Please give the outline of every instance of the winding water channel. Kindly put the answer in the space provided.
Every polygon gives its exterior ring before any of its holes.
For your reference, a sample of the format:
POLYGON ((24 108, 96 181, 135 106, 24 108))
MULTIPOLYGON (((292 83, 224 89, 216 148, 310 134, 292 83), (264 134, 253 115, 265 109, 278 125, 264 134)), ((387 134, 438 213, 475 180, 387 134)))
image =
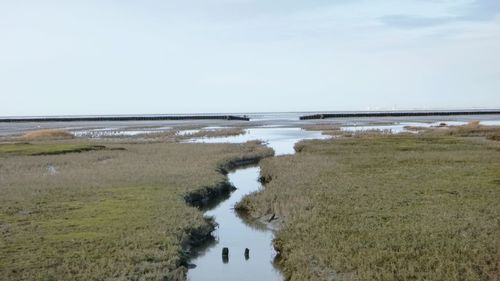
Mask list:
MULTIPOLYGON (((274 261, 276 253, 272 246, 272 241, 275 233, 264 225, 254 220, 243 217, 232 208, 246 195, 262 188, 258 180, 261 169, 257 166, 236 169, 228 175, 230 181, 237 189, 225 200, 214 206, 208 207, 204 215, 214 217, 219 226, 214 233, 215 241, 199 250, 197 257, 191 260, 192 268, 188 272, 188 281, 227 281, 231 280, 248 281, 254 280, 265 281, 273 281, 284 280, 281 272, 275 265, 274 261), (226 260, 222 256, 222 250, 225 246, 229 249, 229 256, 226 260), (249 255, 245 256, 245 248, 249 248, 249 255)), ((263 128, 261 129, 250 129, 248 133, 243 136, 202 140, 196 141, 211 142, 230 142, 234 143, 257 139, 261 140, 274 149, 276 155, 294 154, 294 144, 300 140, 326 138, 319 132, 305 131, 298 128, 263 128)))

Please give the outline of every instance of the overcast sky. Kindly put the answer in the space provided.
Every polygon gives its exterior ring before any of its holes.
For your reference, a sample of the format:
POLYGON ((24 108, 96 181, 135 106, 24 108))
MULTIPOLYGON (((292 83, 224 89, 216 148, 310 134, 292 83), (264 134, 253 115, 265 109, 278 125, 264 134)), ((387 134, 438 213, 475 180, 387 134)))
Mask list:
POLYGON ((42 0, 0 0, 0 115, 121 114, 163 113, 284 111, 455 108, 500 108, 500 0, 189 0, 170 1, 166 0, 121 1, 89 0, 58 1, 42 0))

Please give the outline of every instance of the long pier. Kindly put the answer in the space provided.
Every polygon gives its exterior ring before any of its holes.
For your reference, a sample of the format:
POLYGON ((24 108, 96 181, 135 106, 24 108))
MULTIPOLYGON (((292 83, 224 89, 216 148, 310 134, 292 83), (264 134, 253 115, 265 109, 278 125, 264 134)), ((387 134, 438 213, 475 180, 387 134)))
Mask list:
POLYGON ((231 115, 176 115, 178 116, 170 115, 155 115, 153 116, 102 116, 66 117, 43 117, 9 118, 0 118, 0 123, 10 123, 33 122, 81 122, 104 121, 171 121, 194 120, 221 120, 244 121, 249 121, 251 118, 231 115))
POLYGON ((364 117, 402 117, 425 116, 449 116, 472 115, 493 115, 500 114, 500 110, 482 110, 480 111, 426 111, 392 112, 367 112, 345 113, 330 113, 301 116, 300 120, 324 119, 331 118, 341 118, 364 117))

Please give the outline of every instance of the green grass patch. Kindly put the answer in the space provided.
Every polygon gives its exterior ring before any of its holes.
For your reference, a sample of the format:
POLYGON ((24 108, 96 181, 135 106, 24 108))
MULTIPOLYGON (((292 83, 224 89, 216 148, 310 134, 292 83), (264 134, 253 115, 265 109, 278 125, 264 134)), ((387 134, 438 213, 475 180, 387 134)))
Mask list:
POLYGON ((75 153, 26 157, 22 155, 6 153, 0 164, 0 280, 183 280, 185 269, 181 263, 190 233, 195 229, 206 229, 210 227, 198 209, 187 205, 184 199, 185 195, 210 186, 214 186, 226 180, 225 176, 218 171, 221 164, 236 159, 269 155, 271 151, 255 143, 238 145, 218 144, 149 143, 145 144, 119 144, 124 150, 112 149, 115 145, 107 144, 111 149, 99 150, 92 153, 75 153))

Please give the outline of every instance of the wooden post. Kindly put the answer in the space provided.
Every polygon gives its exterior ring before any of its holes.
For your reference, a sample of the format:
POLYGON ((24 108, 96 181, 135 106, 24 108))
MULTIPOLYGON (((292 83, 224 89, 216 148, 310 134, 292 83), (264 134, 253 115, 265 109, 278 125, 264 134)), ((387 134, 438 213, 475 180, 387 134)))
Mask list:
POLYGON ((222 259, 224 264, 227 264, 229 261, 229 249, 226 247, 225 246, 222 250, 222 259))
POLYGON ((246 260, 250 259, 249 258, 249 250, 250 249, 246 248, 244 254, 246 260))

